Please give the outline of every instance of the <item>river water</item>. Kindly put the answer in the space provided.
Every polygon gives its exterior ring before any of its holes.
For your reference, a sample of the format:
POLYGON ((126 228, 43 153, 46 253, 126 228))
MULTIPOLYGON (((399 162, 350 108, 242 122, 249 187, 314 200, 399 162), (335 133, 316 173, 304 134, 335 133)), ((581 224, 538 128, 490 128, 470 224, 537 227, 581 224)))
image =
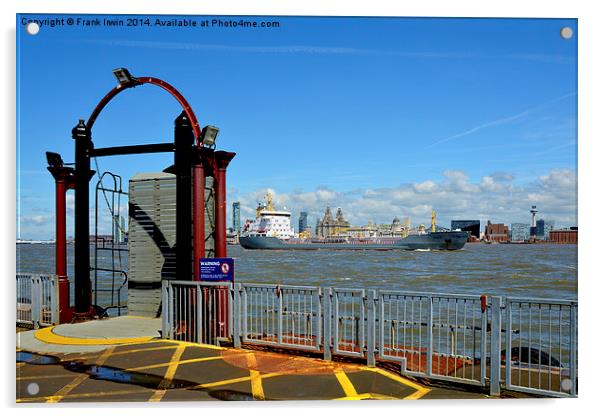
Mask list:
MULTIPOLYGON (((235 259, 235 280, 239 282, 268 283, 356 288, 368 288, 394 290, 465 294, 484 294, 508 296, 562 299, 577 299, 577 245, 539 244, 535 245, 479 244, 467 244, 462 251, 329 251, 325 250, 305 251, 262 251, 246 250, 238 246, 228 246, 228 255, 235 259)), ((17 272, 52 273, 54 269, 54 244, 22 244, 17 246, 17 272)), ((117 274, 113 282, 111 273, 102 273, 99 278, 98 288, 109 289, 113 285, 118 288, 124 280, 117 274)), ((109 252, 100 252, 99 267, 108 267, 111 263, 109 252)), ((73 246, 68 246, 68 275, 73 276, 73 246)), ((127 253, 122 253, 121 262, 116 254, 114 263, 127 271, 127 253)), ((99 305, 110 304, 110 292, 99 292, 99 305)), ((122 304, 127 297, 127 285, 121 292, 122 304)))

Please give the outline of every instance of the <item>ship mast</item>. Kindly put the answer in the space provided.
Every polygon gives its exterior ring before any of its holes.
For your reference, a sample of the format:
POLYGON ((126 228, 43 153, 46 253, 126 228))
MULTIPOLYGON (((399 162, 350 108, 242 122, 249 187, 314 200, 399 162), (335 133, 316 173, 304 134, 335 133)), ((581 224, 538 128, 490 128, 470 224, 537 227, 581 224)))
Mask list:
POLYGON ((269 211, 273 211, 271 194, 268 190, 267 197, 267 210, 269 211))
POLYGON ((431 232, 436 232, 436 214, 434 209, 432 210, 431 219, 431 232))

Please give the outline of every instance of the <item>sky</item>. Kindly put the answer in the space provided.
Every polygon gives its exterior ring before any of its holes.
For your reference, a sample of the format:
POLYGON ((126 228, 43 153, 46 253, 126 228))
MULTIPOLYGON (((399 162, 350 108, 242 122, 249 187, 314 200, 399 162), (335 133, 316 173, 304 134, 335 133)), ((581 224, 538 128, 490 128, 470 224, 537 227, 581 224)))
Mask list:
MULTIPOLYGON (((219 125, 218 149, 237 152, 228 170, 228 206, 240 200, 242 219, 254 217, 254 208, 270 189, 278 208, 291 210, 294 226, 300 210, 308 211, 311 226, 327 207, 340 207, 351 224, 390 223, 394 217, 410 217, 413 224, 429 223, 431 210, 435 208, 439 224, 449 228, 451 219, 476 219, 509 224, 530 222, 530 205, 537 205, 540 219, 553 220, 558 227, 577 225, 577 23, 575 19, 504 19, 245 17, 246 22, 278 22, 278 27, 264 28, 220 27, 157 27, 153 23, 162 16, 148 16, 149 26, 124 27, 44 26, 35 37, 26 33, 22 24, 28 19, 113 18, 117 16, 21 15, 17 17, 17 237, 29 239, 54 239, 54 189, 52 177, 46 170, 45 151, 60 152, 67 163, 73 161, 74 147, 70 132, 80 118, 87 119, 99 100, 117 83, 111 69, 126 66, 134 76, 156 76, 174 85, 188 99, 201 125, 219 125), (559 36, 563 26, 574 30, 570 40, 559 36)), ((182 108, 162 89, 147 85, 126 91, 110 103, 97 120, 92 135, 96 147, 172 141, 173 123, 182 108)), ((98 168, 122 175, 125 184, 135 173, 160 171, 172 163, 172 154, 98 158, 98 168)), ((73 191, 68 196, 68 233, 72 233, 73 191)), ((215 19, 240 21, 234 17, 196 16, 196 22, 215 19)), ((91 182, 93 204, 96 179, 91 182)))

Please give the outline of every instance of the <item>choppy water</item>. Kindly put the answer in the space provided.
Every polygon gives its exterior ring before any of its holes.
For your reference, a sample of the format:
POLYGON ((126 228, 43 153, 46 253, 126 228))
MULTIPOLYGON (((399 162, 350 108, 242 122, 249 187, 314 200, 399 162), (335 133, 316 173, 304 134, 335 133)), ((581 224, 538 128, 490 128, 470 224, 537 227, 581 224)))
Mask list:
MULTIPOLYGON (((325 250, 307 251, 259 251, 245 250, 238 246, 228 246, 228 255, 235 258, 235 279, 239 282, 269 283, 369 288, 395 290, 504 295, 544 298, 577 299, 577 245, 543 245, 467 244, 464 250, 451 252, 433 251, 329 251, 325 250)), ((17 245, 17 271, 49 274, 54 271, 54 245, 26 245, 17 245)), ((99 280, 99 287, 108 288, 111 284, 110 274, 105 273, 99 280)), ((68 250, 68 274, 73 275, 72 245, 68 250)), ((105 252, 98 262, 105 267, 109 265, 109 253, 105 252)), ((99 294, 99 304, 109 302, 108 293, 99 294)), ((127 254, 123 252, 121 263, 127 271, 127 254)), ((121 292, 127 297, 127 287, 121 292)))

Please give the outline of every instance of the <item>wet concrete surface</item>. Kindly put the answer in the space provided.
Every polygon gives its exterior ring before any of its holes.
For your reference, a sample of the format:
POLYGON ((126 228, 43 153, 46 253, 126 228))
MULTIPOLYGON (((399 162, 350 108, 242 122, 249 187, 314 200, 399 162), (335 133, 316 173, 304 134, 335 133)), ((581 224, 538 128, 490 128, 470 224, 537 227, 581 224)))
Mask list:
POLYGON ((226 400, 246 401, 261 400, 344 400, 430 398, 482 398, 487 396, 481 392, 469 392, 421 385, 380 369, 368 369, 358 364, 322 361, 318 359, 260 351, 221 348, 155 339, 134 344, 106 346, 101 350, 76 353, 66 347, 67 353, 44 353, 22 350, 16 351, 17 378, 16 382, 17 402, 124 402, 157 401, 203 401, 226 400))

